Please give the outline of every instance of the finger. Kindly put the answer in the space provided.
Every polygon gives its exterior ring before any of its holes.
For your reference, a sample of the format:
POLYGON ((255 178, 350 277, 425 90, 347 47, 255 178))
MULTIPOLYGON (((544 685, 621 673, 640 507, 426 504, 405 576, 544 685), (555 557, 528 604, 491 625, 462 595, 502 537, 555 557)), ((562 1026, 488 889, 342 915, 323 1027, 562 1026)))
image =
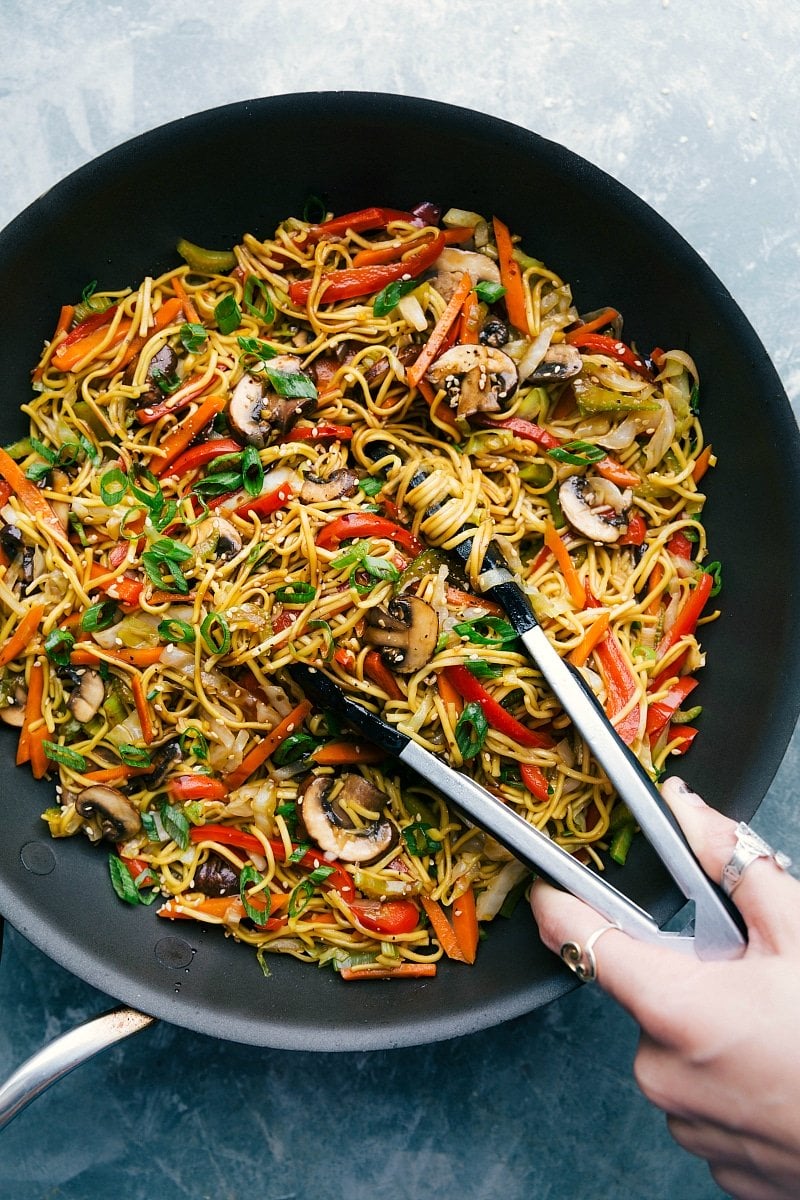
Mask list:
MULTIPOLYGON (((609 928, 595 944, 593 951, 597 966, 597 982, 625 1008, 653 1038, 668 1045, 676 1045, 683 1041, 685 1029, 685 1012, 681 1010, 679 998, 691 981, 700 965, 698 960, 658 945, 641 942, 614 928, 609 928)), ((583 947, 594 932, 609 925, 608 921, 582 901, 537 879, 531 893, 531 905, 543 942, 558 956, 565 943, 573 942, 583 947)))
MULTIPOLYGON (((757 949, 774 951, 800 942, 800 885, 770 858, 763 857, 755 860, 746 868, 732 897, 746 921, 751 945, 757 949)), ((681 779, 672 776, 664 782, 661 792, 705 871, 714 882, 720 883, 725 865, 730 861, 736 846, 736 823, 710 807, 681 779)))

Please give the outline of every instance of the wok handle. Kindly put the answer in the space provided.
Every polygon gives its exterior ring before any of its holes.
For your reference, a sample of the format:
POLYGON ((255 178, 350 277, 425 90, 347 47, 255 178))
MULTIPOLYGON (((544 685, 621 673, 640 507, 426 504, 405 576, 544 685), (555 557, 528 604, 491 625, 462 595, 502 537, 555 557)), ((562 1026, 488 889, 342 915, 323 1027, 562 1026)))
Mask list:
POLYGON ((58 1037, 22 1063, 0 1087, 0 1128, 4 1127, 30 1103, 61 1078, 101 1051, 151 1025, 156 1019, 133 1009, 120 1006, 87 1021, 58 1037))

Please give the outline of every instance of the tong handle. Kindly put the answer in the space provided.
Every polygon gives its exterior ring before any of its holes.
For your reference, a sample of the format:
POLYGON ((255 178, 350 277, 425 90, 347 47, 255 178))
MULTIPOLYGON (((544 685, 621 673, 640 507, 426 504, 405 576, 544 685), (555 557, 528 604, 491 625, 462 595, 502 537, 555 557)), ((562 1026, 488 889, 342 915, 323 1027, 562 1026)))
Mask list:
POLYGON ((720 959, 740 956, 746 944, 741 919, 731 902, 706 875, 656 788, 635 757, 616 732, 582 677, 561 659, 538 624, 520 633, 526 649, 606 773, 614 788, 630 809, 644 833, 686 898, 695 904, 695 952, 702 959, 720 959))

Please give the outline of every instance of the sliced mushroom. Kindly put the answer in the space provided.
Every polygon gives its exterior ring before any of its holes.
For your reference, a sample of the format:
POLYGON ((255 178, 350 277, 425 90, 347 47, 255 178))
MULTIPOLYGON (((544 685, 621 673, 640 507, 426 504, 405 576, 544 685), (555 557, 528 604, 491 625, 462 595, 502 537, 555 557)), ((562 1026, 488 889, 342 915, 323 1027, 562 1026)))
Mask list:
POLYGON ((304 503, 318 503, 332 500, 354 494, 358 487, 358 476, 348 468, 343 468, 334 471, 325 479, 312 475, 306 476, 300 495, 300 500, 304 503))
POLYGON ((75 718, 80 724, 85 724, 93 718, 99 709, 105 697, 105 686, 102 678, 98 672, 89 669, 79 672, 79 683, 77 687, 71 694, 67 703, 75 718))
POLYGON ((377 606, 369 610, 366 620, 365 639, 371 644, 382 648, 381 656, 390 668, 403 674, 408 674, 422 668, 433 657, 438 639, 439 629, 438 617, 435 610, 428 603, 413 595, 404 595, 391 600, 387 607, 377 606))
POLYGON ((138 833, 141 828, 141 819, 139 811, 121 791, 102 785, 93 785, 80 792, 75 801, 75 807, 80 816, 90 820, 98 819, 102 835, 106 840, 114 842, 124 841, 138 833))
POLYGON ((502 351, 489 346, 468 344, 453 347, 438 358, 427 373, 427 378, 436 384, 443 384, 452 401, 457 401, 457 417, 466 418, 476 412, 499 412, 501 402, 514 394, 518 380, 517 369, 512 359, 502 351))
POLYGON ((152 755, 151 762, 152 769, 147 775, 138 777, 134 782, 140 787, 144 786, 151 790, 156 790, 161 786, 171 766, 175 763, 182 761, 183 756, 179 738, 173 738, 166 742, 152 755))
POLYGON ((510 332, 507 324, 499 318, 492 316, 485 322, 480 331, 479 336, 480 343, 497 349, 501 348, 510 340, 510 332))
POLYGON ((239 894, 240 880, 239 874, 229 862, 218 855, 211 853, 205 861, 196 869, 193 887, 207 896, 221 897, 239 894))
POLYGON ((541 361, 534 370, 527 378, 530 383, 557 382, 564 381, 572 378, 579 374, 584 364, 578 348, 566 343, 550 345, 541 361))
POLYGON ((0 532, 0 545, 10 559, 13 560, 18 554, 22 552, 24 545, 22 534, 16 526, 10 525, 5 525, 0 532))
POLYGON ((559 500, 565 517, 577 531, 595 542, 609 543, 616 542, 627 528, 626 510, 630 505, 633 495, 629 490, 623 493, 615 489, 619 499, 615 502, 608 494, 605 480, 592 481, 589 477, 574 474, 564 481, 559 488, 559 500))
POLYGON ((368 865, 384 856, 397 841, 397 831, 390 821, 379 818, 361 828, 356 828, 341 806, 351 801, 364 808, 381 811, 386 803, 386 796, 360 775, 346 774, 334 803, 328 798, 334 781, 331 776, 311 776, 302 790, 298 800, 304 826, 310 837, 322 850, 345 861, 368 865))
POLYGON ((20 684, 15 689, 13 699, 11 703, 0 709, 0 719, 9 726, 20 728, 23 726, 25 718, 25 709, 27 697, 27 693, 24 687, 20 684))
POLYGON ((178 363, 178 357, 174 349, 166 343, 153 355, 148 365, 146 375, 147 388, 136 400, 137 406, 153 404, 163 399, 165 394, 163 389, 159 387, 158 380, 170 380, 175 376, 178 363))
MULTIPOLYGON (((316 405, 313 398, 284 397, 268 387, 268 380, 246 373, 236 386, 232 395, 228 412, 228 420, 233 431, 246 442, 260 449, 266 447, 273 432, 284 433, 294 424, 298 417, 316 405)), ((301 361, 293 355, 280 355, 269 361, 270 370, 287 374, 303 374, 301 361)))
POLYGON ((466 251, 453 247, 447 247, 433 265, 436 272, 433 284, 445 300, 450 300, 462 276, 466 271, 470 276, 474 285, 484 280, 499 284, 501 282, 499 269, 496 263, 489 256, 473 251, 466 251))
POLYGON ((201 558, 215 558, 224 561, 234 558, 242 549, 242 540, 236 528, 222 516, 215 515, 202 522, 197 529, 198 540, 197 547, 197 555, 201 558))

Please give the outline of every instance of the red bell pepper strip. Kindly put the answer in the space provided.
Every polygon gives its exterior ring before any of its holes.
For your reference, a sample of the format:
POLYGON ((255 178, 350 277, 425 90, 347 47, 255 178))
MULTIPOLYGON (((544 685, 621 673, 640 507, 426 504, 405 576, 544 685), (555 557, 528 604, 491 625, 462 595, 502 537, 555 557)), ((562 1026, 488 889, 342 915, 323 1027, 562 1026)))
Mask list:
MULTIPOLYGON (((635 740, 639 729, 640 705, 634 705, 620 722, 615 722, 614 717, 629 705, 638 688, 638 684, 629 667, 621 646, 613 630, 609 629, 603 639, 595 646, 593 651, 606 687, 606 713, 622 740, 629 746, 635 740)), ((587 588, 586 608, 601 607, 598 601, 587 588)))
POLYGON ((548 801, 550 790, 546 777, 540 768, 534 764, 520 763, 520 775, 525 786, 534 798, 544 802, 548 801))
POLYGON ((670 729, 668 734, 667 741, 672 744, 672 753, 678 755, 683 755, 691 746, 699 731, 696 727, 688 725, 680 725, 670 729))
POLYGON ((342 540, 373 536, 386 538, 416 556, 424 549, 423 545, 410 531, 379 515, 358 512, 345 514, 326 525, 315 537, 316 546, 326 549, 336 548, 342 540))
POLYGON ((332 440, 349 441, 353 438, 354 431, 351 426, 330 424, 317 424, 310 426, 296 426, 278 439, 278 444, 284 444, 294 442, 316 442, 332 440))
MULTIPOLYGON (((440 232, 430 242, 397 263, 332 271, 322 276, 320 298, 326 302, 356 298, 376 293, 389 284, 405 277, 414 278, 428 268, 439 256, 445 244, 444 234, 440 232)), ((290 301, 296 305, 305 304, 309 298, 313 279, 292 282, 289 287, 290 301)))
POLYGON ((404 694, 392 672, 384 663, 379 651, 370 651, 364 658, 364 673, 376 684, 384 690, 390 699, 399 700, 404 699, 404 694))
POLYGON ((163 477, 179 476, 196 469, 222 455, 241 452, 242 446, 232 438, 217 438, 199 444, 190 448, 177 458, 163 477))
POLYGON ((141 580, 124 575, 108 578, 112 568, 107 568, 98 563, 92 563, 90 570, 89 590, 98 587, 113 599, 131 607, 136 606, 139 602, 144 585, 141 580), (105 581, 98 583, 96 581, 105 577, 105 581))
MULTIPOLYGON (((67 353, 79 342, 97 330, 110 323, 116 311, 117 305, 112 305, 107 309, 91 314, 68 332, 66 337, 62 340, 53 355, 53 364, 60 369, 65 369, 57 359, 77 361, 71 353, 67 353)), ((81 353, 78 357, 82 357, 81 353)))
POLYGON ((694 548, 692 543, 683 531, 679 530, 670 537, 665 547, 671 554, 684 559, 693 560, 694 554, 694 548))
MULTIPOLYGON (((212 841, 242 849, 251 854, 264 855, 264 847, 261 841, 253 835, 232 827, 215 824, 209 824, 201 826, 193 826, 189 833, 190 842, 212 841)), ((297 865, 306 867, 313 871, 321 867, 331 867, 332 871, 323 882, 323 885, 335 889, 348 904, 355 899, 356 892, 354 883, 347 869, 338 861, 328 861, 322 851, 312 847, 308 849, 298 858, 297 865)), ((276 860, 286 862, 286 851, 283 841, 277 838, 267 838, 276 860)), ((292 843, 291 850, 292 855, 301 848, 298 844, 292 843)))
POLYGON ((479 703, 489 724, 496 730, 523 746, 530 748, 547 748, 553 745, 552 739, 548 734, 530 729, 523 725, 486 691, 475 676, 464 666, 457 665, 444 668, 446 676, 466 701, 479 703))
POLYGON ((266 516, 286 506, 294 495, 294 490, 290 483, 286 482, 269 492, 264 493, 247 501, 235 509, 235 515, 242 517, 256 515, 260 517, 266 516))
POLYGON ((171 430, 161 443, 161 448, 165 453, 154 470, 154 474, 159 477, 165 476, 176 459, 183 453, 198 434, 225 408, 227 398, 222 395, 212 395, 204 400, 197 409, 171 430))
POLYGON ((714 584, 714 578, 709 573, 702 573, 699 577, 695 587, 690 591, 677 615, 676 620, 658 645, 656 653, 658 658, 663 658, 670 649, 684 637, 693 634, 714 584))
POLYGON ((639 513, 635 513, 629 517, 627 531, 619 540, 619 544, 638 546, 642 545, 645 539, 647 531, 647 525, 643 517, 639 513))
POLYGON ((651 372, 644 360, 624 343, 616 339, 595 333, 583 333, 575 330, 573 336, 570 340, 571 344, 582 350, 607 356, 614 359, 646 379, 651 379, 651 372))
POLYGON ((697 685, 697 680, 690 676, 683 676, 676 681, 661 700, 651 703, 648 708, 646 727, 646 733, 651 739, 658 738, 672 718, 674 714, 697 685))
POLYGON ((198 373, 186 380, 177 392, 157 404, 149 404, 136 410, 136 420, 143 425, 152 424, 167 416, 182 411, 221 377, 219 373, 213 374, 209 380, 203 373, 198 373))
POLYGON ((419 924, 419 910, 411 901, 403 900, 380 901, 376 900, 354 900, 347 905, 362 926, 376 933, 392 935, 412 932, 419 924))
POLYGON ((305 233, 306 240, 313 243, 331 237, 344 236, 348 231, 357 232, 383 228, 392 222, 399 221, 414 224, 413 214, 400 210, 374 206, 339 216, 322 223, 311 225, 305 233))
POLYGON ((168 784, 168 791, 171 797, 178 801, 191 801, 204 799, 211 800, 220 800, 228 795, 228 789, 222 781, 208 776, 195 774, 187 774, 171 779, 168 784))
POLYGON ((515 417, 498 419, 482 415, 478 415, 473 418, 473 422, 482 426, 502 430, 508 430, 515 436, 525 440, 529 440, 546 449, 552 449, 561 445, 561 441, 540 426, 523 418, 515 417))

